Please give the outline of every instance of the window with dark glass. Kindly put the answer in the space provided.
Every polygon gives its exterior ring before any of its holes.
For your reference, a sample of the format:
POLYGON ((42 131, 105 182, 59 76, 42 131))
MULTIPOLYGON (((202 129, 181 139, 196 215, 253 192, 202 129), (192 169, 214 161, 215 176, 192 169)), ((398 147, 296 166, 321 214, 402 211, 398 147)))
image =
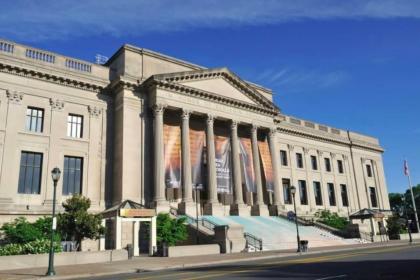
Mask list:
POLYGON ((342 174, 344 173, 344 169, 343 162, 342 160, 337 160, 338 171, 341 175, 342 174))
POLYGON ((306 181, 304 180, 300 180, 298 181, 299 187, 300 201, 301 205, 308 205, 308 199, 307 192, 306 181))
POLYGON ((329 198, 329 202, 330 206, 336 206, 336 199, 335 195, 334 184, 332 183, 327 183, 328 192, 329 198))
POLYGON ((43 155, 40 153, 36 153, 23 151, 21 152, 20 169, 19 174, 18 193, 23 194, 39 194, 40 192, 41 179, 42 169, 42 165, 43 155))
POLYGON ((39 132, 39 133, 43 132, 43 126, 44 110, 39 108, 29 107, 28 107, 26 111, 26 130, 28 131, 35 132, 39 132))
POLYGON ((372 177, 372 170, 371 165, 366 165, 367 176, 370 177, 372 177))
POLYGON ((78 138, 82 138, 83 136, 83 116, 71 114, 68 115, 67 128, 67 136, 69 137, 78 138))
POLYGON ((325 168, 327 172, 331 172, 331 163, 329 158, 324 158, 325 166, 325 168))
POLYGON ((281 164, 283 166, 288 166, 288 162, 287 153, 285 150, 281 150, 280 152, 281 164))
POLYGON ((83 159, 79 157, 75 157, 65 156, 64 159, 63 182, 63 195, 80 194, 82 190, 82 181, 83 163, 83 159))
POLYGON ((349 205, 348 199, 347 186, 345 184, 341 184, 340 187, 341 187, 341 191, 342 203, 344 207, 348 207, 349 205))
POLYGON ((303 168, 304 166, 303 161, 303 157, 301 153, 296 153, 297 167, 299 168, 303 168))
POLYGON ((312 170, 318 170, 318 168, 317 157, 313 155, 311 155, 311 160, 312 170))
POLYGON ((320 182, 315 181, 313 182, 315 198, 316 205, 320 206, 321 205, 323 204, 322 199, 322 193, 321 186, 320 182))
POLYGON ((284 203, 287 204, 291 204, 292 202, 291 194, 290 189, 290 180, 288 179, 283 179, 282 181, 283 187, 284 203))
POLYGON ((371 206, 374 207, 378 207, 377 200, 376 189, 373 187, 369 187, 370 191, 371 206))

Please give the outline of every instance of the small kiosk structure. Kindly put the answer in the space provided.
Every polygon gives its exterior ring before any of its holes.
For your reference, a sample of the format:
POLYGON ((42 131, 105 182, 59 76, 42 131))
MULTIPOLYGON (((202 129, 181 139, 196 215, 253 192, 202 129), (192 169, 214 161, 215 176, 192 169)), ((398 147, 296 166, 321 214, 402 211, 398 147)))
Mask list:
MULTIPOLYGON (((149 254, 150 256, 154 255, 157 249, 156 220, 156 210, 146 208, 142 205, 131 200, 126 200, 102 212, 102 224, 105 228, 107 220, 111 220, 116 228, 112 231, 114 236, 108 236, 115 241, 115 249, 122 249, 122 223, 132 223, 133 225, 132 239, 133 253, 134 256, 139 256, 140 251, 139 248, 139 235, 141 222, 150 222, 149 247, 149 254)), ((105 250, 105 236, 100 239, 100 250, 105 250)))
POLYGON ((376 242, 376 236, 382 237, 382 236, 387 234, 386 229, 386 216, 383 211, 372 209, 364 208, 350 215, 349 218, 353 224, 357 224, 359 227, 359 231, 364 232, 369 232, 371 235, 372 241, 376 242))

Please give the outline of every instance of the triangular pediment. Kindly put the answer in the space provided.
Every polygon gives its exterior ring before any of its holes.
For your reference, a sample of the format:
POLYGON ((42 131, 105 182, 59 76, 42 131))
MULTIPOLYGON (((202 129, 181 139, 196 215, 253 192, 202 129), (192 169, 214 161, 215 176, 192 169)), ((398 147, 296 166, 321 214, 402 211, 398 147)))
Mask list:
POLYGON ((273 110, 278 110, 278 108, 269 100, 260 93, 255 90, 247 83, 226 68, 219 68, 215 69, 208 69, 157 75, 153 78, 160 80, 183 86, 213 94, 218 96, 222 96, 227 98, 232 99, 255 106, 273 110))

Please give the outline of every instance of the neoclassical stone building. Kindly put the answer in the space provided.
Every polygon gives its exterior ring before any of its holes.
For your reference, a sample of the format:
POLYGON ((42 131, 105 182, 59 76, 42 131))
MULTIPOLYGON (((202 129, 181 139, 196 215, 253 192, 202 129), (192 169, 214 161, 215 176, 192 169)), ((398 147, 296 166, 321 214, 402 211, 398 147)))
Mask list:
POLYGON ((364 208, 390 209, 382 159, 383 149, 376 138, 296 118, 285 114, 274 104, 271 90, 244 80, 225 68, 210 69, 134 46, 124 45, 102 66, 0 39, 0 222, 8 221, 18 216, 36 217, 50 213, 53 187, 50 172, 57 165, 62 171, 62 177, 58 184, 58 202, 63 201, 73 193, 80 193, 92 199, 92 211, 100 212, 125 200, 130 200, 161 211, 169 211, 170 207, 177 208, 179 212, 195 215, 195 198, 198 197, 200 214, 217 215, 276 215, 293 209, 289 186, 296 186, 296 202, 299 213, 304 216, 311 216, 319 209, 329 209, 344 216, 364 208))

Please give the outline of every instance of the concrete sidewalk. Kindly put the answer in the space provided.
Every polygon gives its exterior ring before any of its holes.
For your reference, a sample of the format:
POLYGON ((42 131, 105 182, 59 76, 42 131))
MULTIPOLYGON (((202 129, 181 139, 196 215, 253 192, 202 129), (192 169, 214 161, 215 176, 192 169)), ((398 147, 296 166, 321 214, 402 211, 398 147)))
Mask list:
MULTIPOLYGON (((139 257, 131 259, 132 260, 103 263, 64 266, 55 267, 57 275, 47 279, 61 279, 84 278, 98 276, 113 275, 127 273, 140 273, 143 271, 150 271, 188 267, 196 267, 232 263, 242 261, 250 261, 260 259, 266 259, 282 257, 298 256, 294 250, 285 250, 283 251, 276 251, 214 255, 194 257, 163 258, 161 257, 139 257)), ((307 255, 320 253, 355 250, 359 249, 385 247, 403 245, 409 243, 406 241, 390 241, 390 242, 329 247, 312 248, 309 252, 302 254, 307 255)), ((0 271, 0 279, 43 279, 48 267, 44 268, 38 268, 14 270, 6 270, 0 271)))

